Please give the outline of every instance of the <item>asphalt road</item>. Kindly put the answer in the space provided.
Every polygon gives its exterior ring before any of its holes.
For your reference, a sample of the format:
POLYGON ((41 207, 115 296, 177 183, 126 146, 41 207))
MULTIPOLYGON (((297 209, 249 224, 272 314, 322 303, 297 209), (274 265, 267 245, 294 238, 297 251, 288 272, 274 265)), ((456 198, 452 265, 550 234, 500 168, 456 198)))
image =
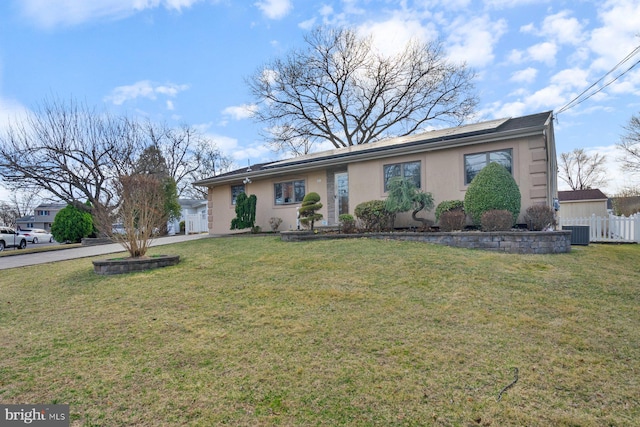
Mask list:
MULTIPOLYGON (((125 252, 124 248, 119 244, 106 244, 108 245, 89 246, 43 252, 27 253, 18 255, 6 256, 0 258, 0 270, 61 261, 80 258, 90 257, 114 253, 125 252)), ((211 237, 207 234, 194 234, 192 235, 180 235, 158 238, 152 242, 151 246, 158 246, 211 237)), ((45 246, 39 244, 36 246, 45 246)), ((35 245, 28 245, 32 247, 35 245)))

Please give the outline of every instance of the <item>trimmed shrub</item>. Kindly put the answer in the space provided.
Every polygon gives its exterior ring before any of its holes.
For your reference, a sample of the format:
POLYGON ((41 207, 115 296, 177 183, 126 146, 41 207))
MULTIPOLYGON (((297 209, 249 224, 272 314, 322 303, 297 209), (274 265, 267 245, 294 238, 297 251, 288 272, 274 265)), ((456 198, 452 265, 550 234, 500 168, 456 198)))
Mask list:
POLYGON ((269 222, 272 232, 276 233, 283 220, 281 219, 283 218, 275 217, 271 217, 269 221, 269 222))
POLYGON ((456 231, 461 230, 465 228, 466 218, 466 214, 460 209, 454 209, 445 211, 441 215, 439 224, 440 230, 445 232, 456 231))
POLYGON ((513 216, 511 212, 506 210, 490 210, 483 213, 481 219, 481 226, 483 231, 506 231, 511 229, 514 223, 513 216))
POLYGON ((257 197, 254 195, 247 196, 243 191, 236 198, 236 203, 235 207, 236 217, 232 219, 231 225, 231 229, 240 229, 253 228, 255 224, 256 211, 257 197))
POLYGON ((439 221, 442 214, 449 211, 454 211, 458 210, 460 211, 464 211, 464 202, 460 200, 448 200, 442 202, 438 204, 435 211, 435 215, 436 221, 439 221))
POLYGON ((547 205, 537 204, 529 207, 526 209, 524 218, 530 231, 541 231, 551 226, 551 227, 556 225, 555 217, 555 213, 553 209, 547 205))
POLYGON ((390 229, 393 225, 395 215, 386 210, 384 201, 380 200, 374 200, 370 201, 364 202, 356 206, 354 212, 360 223, 360 227, 365 231, 375 232, 390 229))
POLYGON ((341 233, 348 234, 354 233, 356 229, 355 224, 355 219, 352 215, 348 214, 341 214, 340 216, 339 214, 339 219, 340 229, 341 233))
POLYGON ((465 195, 464 204, 464 210, 472 219, 474 225, 481 225, 481 218, 484 213, 491 210, 506 210, 512 213, 512 221, 511 226, 515 223, 520 212, 521 200, 521 196, 520 191, 514 179, 504 166, 494 162, 492 162, 484 168, 477 174, 469 185, 465 195))
POLYGON ((320 203, 320 195, 315 192, 311 192, 306 194, 299 209, 300 221, 303 225, 310 227, 311 230, 313 230, 315 221, 322 219, 323 215, 316 212, 321 209, 323 205, 320 203))
POLYGON ((80 242, 83 238, 88 236, 93 230, 93 219, 90 213, 81 210, 72 205, 68 205, 57 213, 51 226, 51 233, 57 242, 80 242))

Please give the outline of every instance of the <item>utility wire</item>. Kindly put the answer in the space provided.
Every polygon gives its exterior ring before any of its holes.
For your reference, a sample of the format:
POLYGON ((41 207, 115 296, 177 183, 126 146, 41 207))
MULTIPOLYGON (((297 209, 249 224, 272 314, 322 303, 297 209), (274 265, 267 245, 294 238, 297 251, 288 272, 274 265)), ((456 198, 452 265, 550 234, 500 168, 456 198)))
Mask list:
POLYGON ((568 110, 582 103, 607 87, 631 70, 640 63, 640 60, 636 62, 624 71, 608 82, 583 98, 582 97, 588 92, 623 65, 623 64, 631 59, 640 50, 640 46, 635 47, 629 54, 615 65, 612 69, 577 96, 557 111, 556 115, 568 110))

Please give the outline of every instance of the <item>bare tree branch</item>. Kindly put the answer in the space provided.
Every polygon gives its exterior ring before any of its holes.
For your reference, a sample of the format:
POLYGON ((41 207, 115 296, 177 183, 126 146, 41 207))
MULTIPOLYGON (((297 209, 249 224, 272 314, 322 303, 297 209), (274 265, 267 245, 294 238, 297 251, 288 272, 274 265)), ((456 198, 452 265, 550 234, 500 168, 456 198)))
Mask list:
POLYGON ((390 136, 402 136, 414 133, 434 120, 456 125, 462 123, 474 110, 477 103, 472 82, 474 75, 466 66, 448 62, 439 43, 410 42, 400 54, 389 58, 374 52, 371 38, 359 38, 354 30, 317 28, 305 38, 306 49, 293 51, 281 59, 276 59, 260 68, 247 82, 260 107, 253 117, 268 125, 268 142, 275 151, 286 151, 295 155, 308 153, 315 144, 329 140, 336 148, 369 143, 390 136))
POLYGON ((559 178, 566 182, 573 190, 580 190, 596 188, 605 184, 608 180, 606 177, 606 166, 605 168, 606 157, 598 153, 589 156, 583 149, 575 149, 571 152, 565 153, 561 153, 559 165, 559 178))
POLYGON ((638 115, 633 115, 626 126, 624 127, 625 132, 617 146, 623 153, 620 159, 623 169, 634 174, 640 173, 640 114, 638 115))
MULTIPOLYGON (((215 165, 216 157, 220 166, 224 166, 227 161, 213 143, 191 127, 184 125, 178 129, 169 128, 166 124, 140 123, 127 117, 115 117, 95 110, 71 100, 66 102, 55 99, 48 99, 23 121, 11 124, 4 134, 0 134, 0 176, 5 186, 12 191, 25 190, 37 190, 50 198, 60 200, 82 209, 95 211, 106 210, 100 218, 108 218, 110 212, 118 208, 120 201, 118 182, 121 176, 132 175, 141 154, 149 147, 155 146, 166 160, 166 168, 177 184, 179 193, 194 194, 190 183, 199 178, 205 162, 215 165), (91 206, 84 205, 87 200, 91 206)), ((98 224, 99 230, 109 230, 112 223, 98 224)), ((204 171, 216 174, 216 167, 207 167, 204 171)))

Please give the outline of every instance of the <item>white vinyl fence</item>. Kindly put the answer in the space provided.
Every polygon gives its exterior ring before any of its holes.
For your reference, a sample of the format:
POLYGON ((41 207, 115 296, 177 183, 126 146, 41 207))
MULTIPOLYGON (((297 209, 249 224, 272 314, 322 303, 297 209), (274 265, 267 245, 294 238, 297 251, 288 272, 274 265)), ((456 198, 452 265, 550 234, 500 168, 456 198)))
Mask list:
POLYGON ((195 234, 199 233, 208 232, 207 213, 203 213, 201 214, 194 214, 185 216, 185 230, 186 234, 195 234))
POLYGON ((636 214, 629 217, 610 215, 607 217, 597 217, 595 214, 590 217, 576 218, 560 218, 560 226, 589 226, 590 230, 590 242, 609 242, 632 243, 640 243, 640 214, 636 214))

